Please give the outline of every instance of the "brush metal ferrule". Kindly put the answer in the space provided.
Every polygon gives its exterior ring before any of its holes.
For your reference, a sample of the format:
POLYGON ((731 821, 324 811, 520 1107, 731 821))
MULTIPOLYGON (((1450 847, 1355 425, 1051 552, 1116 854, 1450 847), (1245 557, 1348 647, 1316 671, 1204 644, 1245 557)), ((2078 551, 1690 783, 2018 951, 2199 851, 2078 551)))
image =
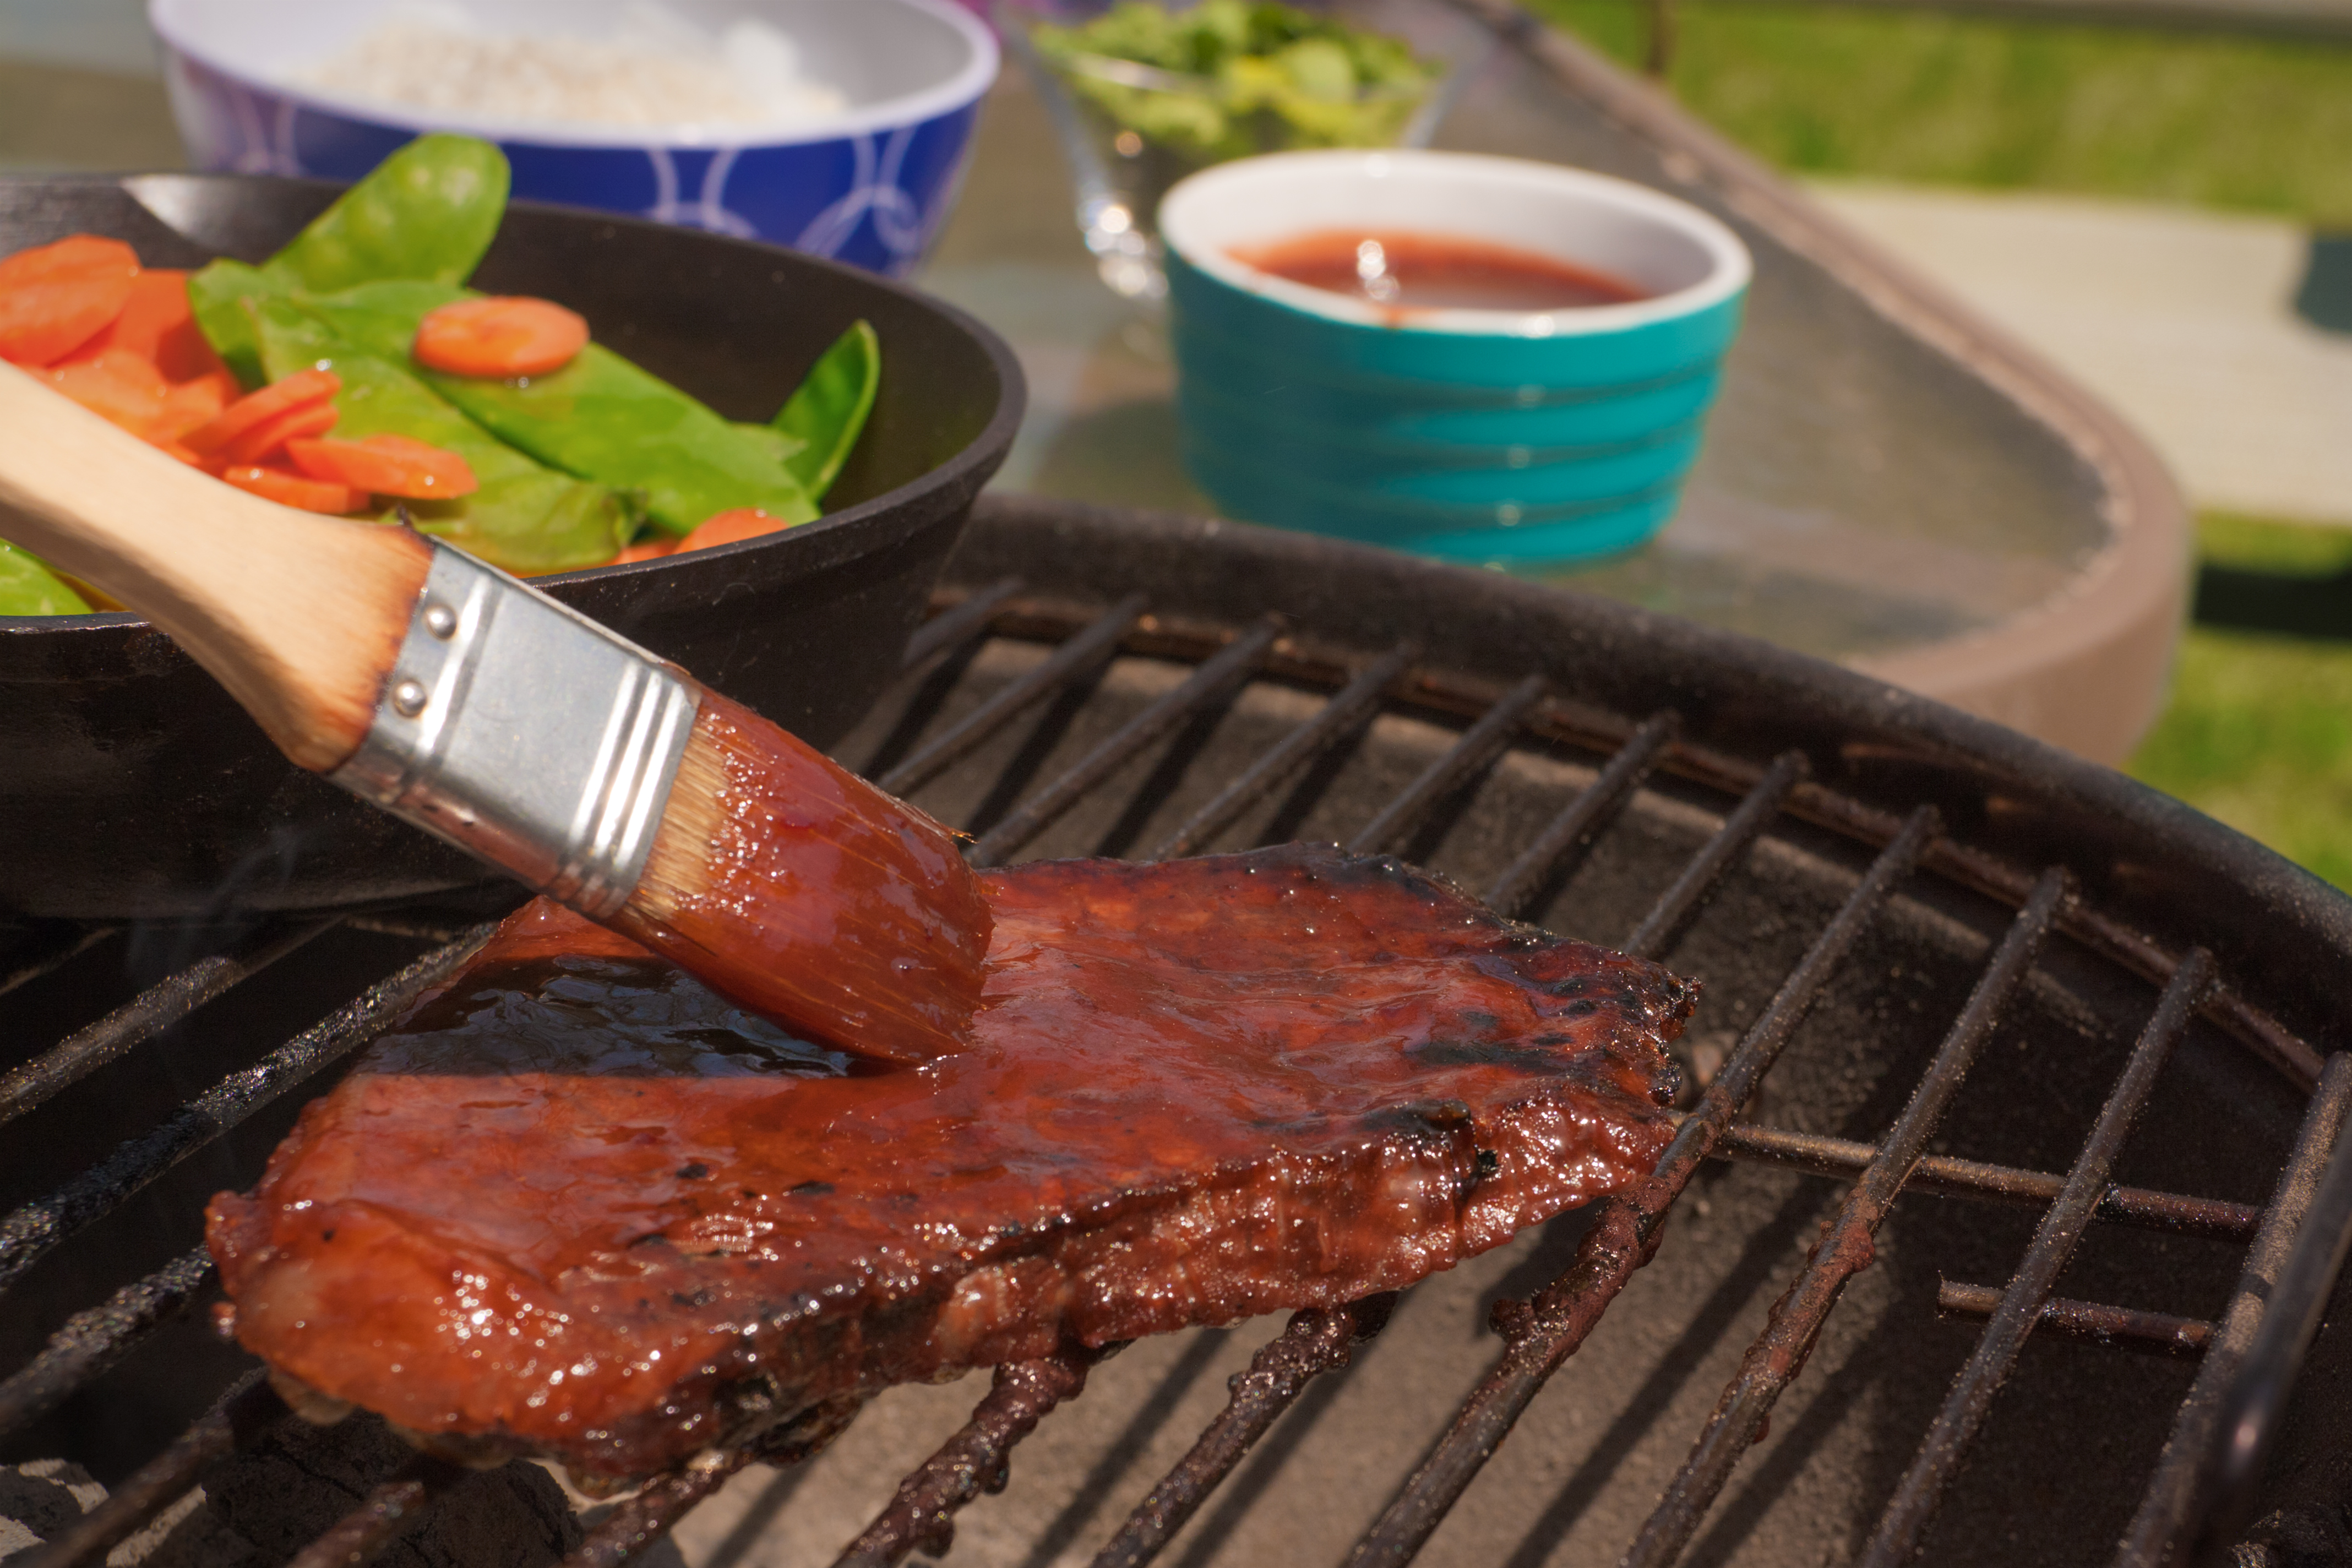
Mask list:
POLYGON ((335 783, 593 918, 609 917, 625 905, 645 869, 699 705, 700 689, 673 667, 505 574, 436 541, 431 568, 363 744, 330 776, 335 783))

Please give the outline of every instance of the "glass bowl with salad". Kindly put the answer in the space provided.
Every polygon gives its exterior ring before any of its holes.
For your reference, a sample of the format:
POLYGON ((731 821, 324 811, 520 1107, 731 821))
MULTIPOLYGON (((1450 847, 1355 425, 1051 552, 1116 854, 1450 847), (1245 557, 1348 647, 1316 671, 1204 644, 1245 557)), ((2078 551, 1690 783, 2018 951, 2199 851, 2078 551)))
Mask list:
POLYGON ((1208 165, 1263 153, 1307 149, 1419 146, 1429 141, 1484 36, 1448 8, 1392 0, 1299 6, 1266 0, 1201 0, 1190 5, 1148 0, 997 0, 995 19, 1044 91, 1074 169, 1078 224, 1107 285, 1122 295, 1153 300, 1165 293, 1152 218, 1160 198, 1178 180, 1208 165))

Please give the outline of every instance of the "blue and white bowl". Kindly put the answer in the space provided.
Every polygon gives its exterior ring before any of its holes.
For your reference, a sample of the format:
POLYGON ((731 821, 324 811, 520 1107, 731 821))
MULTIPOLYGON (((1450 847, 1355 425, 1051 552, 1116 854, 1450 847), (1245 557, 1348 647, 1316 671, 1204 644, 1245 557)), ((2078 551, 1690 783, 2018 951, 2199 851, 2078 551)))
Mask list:
MULTIPOLYGON (((949 0, 685 0, 677 9, 707 28, 753 16, 781 26, 799 44, 806 75, 842 89, 849 102, 840 112, 780 125, 622 126, 500 121, 361 98, 305 84, 302 74, 362 39, 394 10, 394 0, 150 0, 150 18, 164 47, 173 112, 193 163, 204 169, 349 180, 363 175, 396 147, 425 131, 464 132, 499 142, 512 163, 515 197, 595 208, 775 243, 899 277, 919 262, 950 211, 960 185, 979 102, 998 72, 998 47, 987 26, 949 0)), ((596 36, 619 19, 625 0, 475 0, 471 9, 498 31, 596 36)))
POLYGON ((1531 162, 1438 152, 1298 152, 1231 163, 1192 175, 1171 189, 1158 215, 1167 254, 1185 458, 1196 481, 1228 516, 1331 534, 1465 563, 1555 563, 1614 553, 1642 543, 1669 521, 1699 447, 1724 354, 1737 333, 1752 268, 1746 249, 1727 227, 1689 205, 1623 180, 1531 162), (1278 278, 1236 260, 1234 251, 1328 229, 1426 233, 1494 244, 1598 269, 1638 287, 1642 300, 1591 308, 1527 311, 1445 309, 1402 312, 1278 278))

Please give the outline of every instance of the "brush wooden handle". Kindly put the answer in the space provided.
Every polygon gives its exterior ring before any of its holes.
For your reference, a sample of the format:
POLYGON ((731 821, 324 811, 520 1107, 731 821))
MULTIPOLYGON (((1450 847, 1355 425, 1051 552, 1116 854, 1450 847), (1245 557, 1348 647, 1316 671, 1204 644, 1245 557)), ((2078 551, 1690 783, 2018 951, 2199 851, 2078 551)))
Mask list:
POLYGON ((328 518, 281 507, 189 468, 8 365, 0 364, 0 536, 29 549, 153 620, 226 687, 289 758, 310 771, 328 772, 352 755, 365 736, 430 565, 430 546, 408 530, 328 518))

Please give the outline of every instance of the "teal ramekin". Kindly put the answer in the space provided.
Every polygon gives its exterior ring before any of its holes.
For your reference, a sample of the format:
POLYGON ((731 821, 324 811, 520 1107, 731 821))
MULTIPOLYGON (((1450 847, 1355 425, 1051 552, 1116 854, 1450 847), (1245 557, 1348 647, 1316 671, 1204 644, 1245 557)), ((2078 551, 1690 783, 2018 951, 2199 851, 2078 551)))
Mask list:
POLYGON ((1722 357, 1737 333, 1752 268, 1746 249, 1725 226, 1690 205, 1630 182, 1529 161, 1441 153, 1341 151, 1277 154, 1220 165, 1180 182, 1161 205, 1185 459, 1197 482, 1229 515, 1469 562, 1565 563, 1627 550, 1664 526, 1699 447, 1722 357), (1622 278, 1648 296, 1630 304, 1544 311, 1399 310, 1278 279, 1235 259, 1231 251, 1331 229, 1443 235, 1548 255, 1622 278))

